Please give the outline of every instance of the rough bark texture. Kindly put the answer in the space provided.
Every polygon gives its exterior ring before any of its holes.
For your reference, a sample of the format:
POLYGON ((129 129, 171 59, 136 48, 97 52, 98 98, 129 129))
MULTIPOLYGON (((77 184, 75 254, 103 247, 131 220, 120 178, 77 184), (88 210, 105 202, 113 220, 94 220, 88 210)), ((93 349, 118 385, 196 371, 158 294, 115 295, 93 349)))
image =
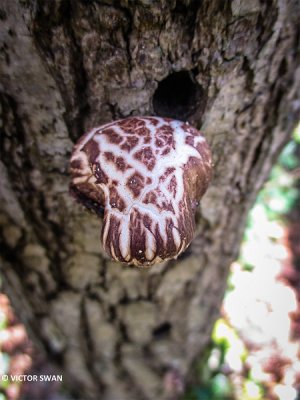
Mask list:
POLYGON ((2 273, 6 289, 20 315, 46 352, 56 360, 72 383, 73 392, 86 399, 110 399, 114 400, 167 398, 165 377, 174 371, 185 379, 193 362, 206 345, 223 296, 228 266, 237 254, 246 216, 277 155, 299 117, 300 68, 299 63, 300 10, 298 0, 236 0, 228 1, 206 0, 100 0, 96 1, 4 0, 1 4, 1 143, 2 149, 1 178, 2 273), (144 271, 121 266, 106 259, 99 245, 100 220, 73 202, 68 193, 68 163, 73 142, 89 128, 122 117, 139 114, 161 114, 188 120, 203 131, 211 146, 214 160, 214 179, 201 204, 198 235, 190 248, 180 259, 144 271))

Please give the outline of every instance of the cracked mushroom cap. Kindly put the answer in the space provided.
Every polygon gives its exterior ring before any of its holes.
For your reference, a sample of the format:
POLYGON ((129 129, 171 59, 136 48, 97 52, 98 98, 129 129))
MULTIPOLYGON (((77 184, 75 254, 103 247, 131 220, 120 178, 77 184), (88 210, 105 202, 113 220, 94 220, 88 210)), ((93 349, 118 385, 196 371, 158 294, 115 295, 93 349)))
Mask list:
POLYGON ((88 208, 104 214, 101 239, 104 248, 111 258, 117 261, 138 266, 148 266, 176 257, 187 248, 193 238, 195 230, 195 212, 201 198, 206 190, 210 180, 212 164, 210 151, 204 137, 194 128, 187 123, 167 118, 151 117, 130 117, 95 128, 80 138, 74 148, 71 159, 71 172, 72 178, 70 189, 75 198, 88 208))

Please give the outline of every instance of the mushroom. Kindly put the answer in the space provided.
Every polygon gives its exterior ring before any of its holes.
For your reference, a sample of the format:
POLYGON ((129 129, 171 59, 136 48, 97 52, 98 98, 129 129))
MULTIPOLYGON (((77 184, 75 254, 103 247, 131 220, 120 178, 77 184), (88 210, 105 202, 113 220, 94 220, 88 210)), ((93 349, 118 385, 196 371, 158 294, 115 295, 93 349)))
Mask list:
POLYGON ((176 257, 186 249, 192 240, 195 232, 195 217, 196 209, 210 181, 212 164, 210 151, 205 139, 200 132, 187 123, 167 118, 153 117, 129 117, 93 129, 81 137, 75 146, 71 157, 70 168, 72 178, 70 189, 75 198, 88 208, 103 216, 101 239, 104 248, 113 260, 137 266, 149 266, 176 257))

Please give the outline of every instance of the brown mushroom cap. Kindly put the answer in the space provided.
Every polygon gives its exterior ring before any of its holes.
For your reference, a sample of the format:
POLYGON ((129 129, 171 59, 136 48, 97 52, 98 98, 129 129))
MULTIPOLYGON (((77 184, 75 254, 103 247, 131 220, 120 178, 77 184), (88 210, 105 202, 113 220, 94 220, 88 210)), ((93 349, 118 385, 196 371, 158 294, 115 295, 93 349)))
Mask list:
POLYGON ((195 214, 196 208, 210 181, 212 165, 210 151, 204 138, 200 132, 187 123, 166 118, 152 117, 130 117, 95 128, 80 138, 74 148, 71 159, 71 169, 72 181, 70 187, 78 201, 100 213, 104 212, 101 240, 106 251, 114 260, 138 266, 147 266, 177 257, 190 243, 195 233, 195 214))

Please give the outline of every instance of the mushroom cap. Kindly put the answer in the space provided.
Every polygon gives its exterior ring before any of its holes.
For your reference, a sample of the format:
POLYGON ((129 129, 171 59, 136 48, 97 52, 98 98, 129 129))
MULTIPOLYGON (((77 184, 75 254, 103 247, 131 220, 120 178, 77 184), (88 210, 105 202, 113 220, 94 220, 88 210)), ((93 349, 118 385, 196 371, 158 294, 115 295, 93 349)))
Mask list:
POLYGON ((87 207, 104 216, 101 236, 101 240, 105 250, 114 260, 138 266, 149 266, 178 256, 190 243, 195 233, 195 212, 201 198, 206 190, 210 180, 212 167, 211 154, 205 139, 200 132, 187 123, 167 118, 153 117, 129 117, 93 129, 81 137, 75 146, 71 158, 70 169, 72 177, 70 188, 76 199, 87 207))

